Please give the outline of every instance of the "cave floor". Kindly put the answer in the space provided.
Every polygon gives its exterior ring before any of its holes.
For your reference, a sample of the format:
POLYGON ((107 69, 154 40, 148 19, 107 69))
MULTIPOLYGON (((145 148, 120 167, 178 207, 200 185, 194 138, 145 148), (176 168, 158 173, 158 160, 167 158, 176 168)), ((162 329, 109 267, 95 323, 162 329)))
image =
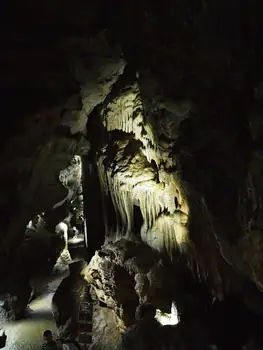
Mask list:
POLYGON ((31 303, 27 318, 4 325, 7 337, 7 343, 5 349, 12 350, 39 350, 42 343, 42 334, 44 330, 49 329, 56 333, 56 327, 51 308, 51 304, 53 293, 48 293, 50 294, 43 295, 38 298, 31 303))
MULTIPOLYGON (((7 335, 7 342, 4 349, 9 350, 39 350, 42 343, 42 335, 45 330, 50 329, 54 334, 55 339, 57 335, 57 329, 52 312, 52 298, 59 285, 64 278, 68 276, 68 266, 63 264, 57 263, 53 270, 53 275, 45 278, 39 278, 34 280, 34 284, 37 290, 42 292, 38 297, 31 302, 29 306, 26 318, 16 321, 8 323, 2 325, 7 335)), ((72 258, 72 262, 82 259, 84 247, 82 236, 81 238, 69 240, 71 247, 70 251, 72 258)))
POLYGON ((54 331, 54 337, 56 337, 57 329, 52 312, 52 298, 57 288, 63 279, 67 276, 68 272, 65 268, 62 268, 59 273, 49 280, 45 288, 45 292, 32 301, 29 306, 26 318, 3 325, 7 336, 7 343, 4 349, 9 350, 39 350, 42 343, 42 334, 47 329, 54 331))

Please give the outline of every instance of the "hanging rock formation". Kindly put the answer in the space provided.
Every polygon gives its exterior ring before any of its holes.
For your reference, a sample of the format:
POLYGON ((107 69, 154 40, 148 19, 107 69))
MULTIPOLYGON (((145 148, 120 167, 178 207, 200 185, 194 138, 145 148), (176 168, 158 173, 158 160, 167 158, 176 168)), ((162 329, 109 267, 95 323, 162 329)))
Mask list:
MULTIPOLYGON (((106 314, 112 325, 117 319, 123 326, 132 322, 130 311, 121 315, 121 303, 133 304, 128 309, 133 309, 135 304, 148 298, 148 274, 155 262, 140 274, 136 262, 129 270, 126 259, 119 256, 118 241, 143 246, 149 258, 166 259, 174 266, 183 263, 193 277, 206 284, 211 300, 226 302, 236 298, 241 302, 238 311, 244 307, 262 315, 263 264, 262 259, 262 112, 262 60, 261 39, 263 31, 261 16, 262 5, 255 1, 196 1, 190 0, 174 2, 168 0, 156 3, 147 0, 109 3, 101 0, 88 4, 43 1, 37 5, 27 0, 22 7, 6 8, 8 21, 2 35, 6 35, 2 48, 5 68, 0 80, 3 99, 4 131, 1 140, 1 173, 0 180, 1 198, 0 271, 2 280, 12 280, 28 244, 25 234, 27 224, 40 213, 45 213, 46 224, 45 229, 50 235, 45 241, 42 258, 52 265, 60 249, 60 243, 56 241, 54 228, 69 215, 68 205, 74 206, 75 186, 81 179, 72 175, 70 184, 64 176, 74 156, 81 162, 84 170, 83 193, 85 223, 91 223, 87 228, 89 269, 99 266, 100 274, 110 275, 111 286, 101 284, 97 291, 107 307, 104 311, 98 305, 98 315, 106 314), (126 282, 128 300, 123 300, 115 274, 118 270, 126 282), (93 253, 104 245, 105 257, 93 253)), ((26 267, 23 272, 27 279, 32 277, 35 257, 27 253, 26 267)), ((168 297, 164 286, 154 301, 161 298, 171 301, 181 293, 168 297)), ((102 277, 93 278, 94 287, 102 277)), ((96 321, 99 329, 106 322, 96 321)), ((164 279, 174 280, 173 272, 168 277, 164 279)), ((138 256, 132 249, 131 258, 138 256)))

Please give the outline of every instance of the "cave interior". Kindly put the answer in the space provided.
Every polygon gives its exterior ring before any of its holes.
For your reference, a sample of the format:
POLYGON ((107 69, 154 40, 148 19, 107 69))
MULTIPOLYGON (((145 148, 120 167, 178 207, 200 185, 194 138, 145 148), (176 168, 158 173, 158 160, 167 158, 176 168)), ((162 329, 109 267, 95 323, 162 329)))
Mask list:
POLYGON ((23 5, 9 3, 3 10, 4 29, 1 33, 2 69, 0 78, 2 101, 2 118, 0 190, 1 221, 0 246, 0 331, 6 329, 8 349, 39 349, 38 345, 25 345, 19 337, 13 342, 21 347, 12 348, 12 327, 31 317, 36 303, 42 296, 51 295, 50 308, 56 333, 59 338, 80 340, 79 318, 81 301, 87 297, 93 309, 89 320, 92 332, 91 348, 113 350, 119 344, 122 332, 135 323, 134 315, 137 305, 148 302, 156 305, 158 321, 171 325, 175 335, 174 349, 263 349, 263 180, 263 95, 262 4, 254 0, 164 0, 160 2, 145 0, 76 2, 24 0, 23 5))

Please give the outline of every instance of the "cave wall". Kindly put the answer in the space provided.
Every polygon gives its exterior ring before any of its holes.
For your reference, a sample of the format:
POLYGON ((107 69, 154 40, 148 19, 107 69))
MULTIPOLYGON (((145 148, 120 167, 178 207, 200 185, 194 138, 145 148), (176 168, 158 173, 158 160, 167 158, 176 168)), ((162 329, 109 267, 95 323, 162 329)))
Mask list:
MULTIPOLYGON (((172 155, 181 179, 190 193, 189 198, 194 223, 190 231, 206 274, 217 275, 216 289, 230 277, 226 279, 230 265, 242 275, 252 279, 260 289, 261 280, 260 233, 261 190, 255 188, 257 180, 255 175, 260 169, 259 161, 255 160, 259 145, 258 136, 255 136, 255 119, 259 123, 261 111, 260 90, 262 75, 261 65, 262 53, 259 49, 262 29, 259 13, 263 8, 255 2, 202 2, 180 2, 176 4, 168 0, 159 5, 144 1, 131 3, 126 7, 120 7, 112 23, 117 38, 122 43, 128 62, 132 64, 139 73, 139 84, 146 116, 152 123, 157 134, 168 143, 172 141, 172 155), (136 18, 138 24, 134 27, 132 18, 136 18), (126 29, 120 32, 117 28, 121 26, 126 29), (200 216, 204 222, 197 225, 200 216), (210 250, 207 246, 216 248, 210 250)), ((222 286, 227 290, 229 286, 222 286)))
MULTIPOLYGON (((89 151, 93 152, 92 161, 98 162, 103 193, 111 208, 111 229, 107 234, 109 240, 127 236, 139 236, 156 250, 161 240, 167 255, 173 256, 174 250, 185 254, 187 262, 196 274, 207 281, 214 294, 219 298, 234 290, 244 291, 249 280, 262 290, 262 191, 261 178, 262 98, 261 5, 255 2, 197 1, 180 1, 176 3, 166 0, 159 4, 144 0, 125 3, 117 0, 112 6, 101 1, 87 5, 76 2, 73 7, 57 2, 41 2, 35 7, 28 0, 23 8, 15 7, 8 23, 3 46, 3 56, 6 68, 1 76, 1 89, 4 99, 5 131, 1 139, 2 144, 0 186, 1 219, 0 252, 2 274, 8 273, 5 268, 14 250, 21 242, 26 224, 36 214, 49 209, 66 196, 66 189, 59 183, 58 176, 75 154, 86 157, 89 151), (122 194, 122 204, 118 195, 122 183, 127 184, 131 177, 140 182, 140 176, 148 176, 147 180, 153 184, 158 206, 151 198, 139 196, 128 186, 122 194), (147 224, 143 232, 133 225, 132 210, 138 204, 147 224), (131 109, 139 119, 137 124, 130 121, 131 109), (27 8, 31 9, 33 21, 27 21, 27 8), (160 215, 160 207, 168 209, 169 215, 160 215), (19 36, 15 36, 13 24, 17 21, 19 36), (121 176, 120 168, 128 172, 128 176, 121 176), (114 202, 118 207, 114 216, 112 209, 114 202), (145 207, 154 208, 149 215, 145 207), (125 97, 133 95, 132 101, 125 97), (172 221, 170 214, 176 214, 172 221)), ((99 230, 100 242, 96 241, 97 227, 90 231, 94 243, 91 253, 103 242, 103 230, 101 222, 99 230)), ((105 220, 101 211, 95 218, 105 220)))
POLYGON ((109 48, 103 33, 94 41, 84 37, 74 38, 74 34, 66 40, 64 36, 56 38, 55 42, 36 43, 32 40, 28 43, 22 32, 20 41, 12 46, 6 47, 5 58, 8 64, 6 73, 2 78, 2 83, 6 85, 5 93, 10 92, 9 99, 14 95, 19 97, 15 104, 21 111, 15 110, 15 106, 7 110, 7 116, 20 116, 19 122, 14 121, 9 130, 12 130, 12 138, 7 137, 3 146, 2 161, 5 165, 1 173, 1 183, 3 187, 1 191, 2 224, 1 247, 1 257, 7 260, 10 256, 10 251, 21 242, 27 222, 38 213, 48 211, 66 196, 67 191, 59 181, 59 172, 68 166, 69 162, 76 154, 82 156, 87 154, 89 150, 89 143, 85 137, 85 127, 88 115, 93 108, 104 99, 121 72, 125 64, 121 57, 118 47, 109 48), (11 57, 19 56, 21 61, 13 71, 11 57), (23 65, 24 60, 28 66, 28 73, 23 65), (29 58, 33 69, 30 70, 29 58), (39 69, 41 76, 36 75, 39 69), (88 62, 83 58, 89 57, 88 62), (20 104, 21 100, 26 102, 20 104))

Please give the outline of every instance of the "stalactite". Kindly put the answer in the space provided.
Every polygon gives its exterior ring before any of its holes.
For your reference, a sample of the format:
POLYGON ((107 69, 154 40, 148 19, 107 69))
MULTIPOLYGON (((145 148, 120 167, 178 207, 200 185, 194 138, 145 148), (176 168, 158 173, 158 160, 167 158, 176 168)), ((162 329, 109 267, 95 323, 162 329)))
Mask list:
POLYGON ((152 226, 155 219, 161 211, 163 211, 165 208, 162 202, 158 200, 158 198, 155 194, 159 192, 154 190, 158 189, 158 185, 152 181, 136 185, 134 188, 133 194, 134 198, 138 201, 142 214, 145 223, 147 227, 151 227, 152 226))
MULTIPOLYGON (((102 111, 104 125, 108 131, 116 130, 122 130, 127 133, 132 133, 134 126, 134 121, 133 114, 139 115, 139 110, 142 110, 141 103, 135 107, 135 101, 138 100, 139 94, 139 90, 137 86, 132 86, 124 92, 123 92, 114 100, 107 106, 106 110, 102 111)), ((142 116, 140 116, 140 122, 142 122, 142 116)))
POLYGON ((117 177, 113 177, 111 171, 107 170, 102 164, 102 159, 100 159, 98 163, 99 172, 99 176, 104 193, 110 194, 115 211, 117 215, 117 220, 119 213, 121 220, 121 225, 118 221, 117 226, 118 235, 131 233, 133 229, 133 201, 132 196, 130 191, 131 189, 129 185, 122 182, 117 177))
POLYGON ((116 178, 112 180, 113 184, 113 190, 111 193, 112 197, 116 204, 116 207, 119 211, 122 223, 119 234, 125 234, 129 236, 132 232, 133 228, 133 223, 134 219, 133 212, 133 200, 131 190, 130 192, 131 186, 130 187, 129 184, 122 183, 120 180, 116 178))
POLYGON ((107 194, 109 189, 108 182, 107 174, 106 170, 104 166, 104 161, 106 157, 107 156, 102 156, 100 157, 99 157, 97 162, 98 174, 99 179, 101 186, 102 191, 106 194, 107 194))
POLYGON ((120 222, 117 223, 117 228, 116 237, 128 236, 133 233, 134 224, 133 205, 139 205, 144 222, 141 233, 142 239, 147 243, 156 249, 162 251, 167 250, 170 254, 173 249, 180 248, 180 243, 187 243, 187 236, 188 208, 186 199, 177 179, 174 173, 167 173, 163 168, 160 172, 160 178, 161 182, 156 182, 154 169, 150 167, 148 171, 144 167, 144 172, 140 172, 141 161, 143 155, 136 154, 129 158, 123 158, 124 147, 126 143, 118 143, 119 148, 114 159, 115 166, 108 164, 106 169, 103 164, 104 156, 98 160, 99 176, 103 192, 110 195, 116 214, 116 218, 120 217, 120 222))
POLYGON ((139 88, 137 84, 135 84, 120 94, 115 100, 108 104, 107 108, 102 111, 103 123, 107 130, 107 131, 120 130, 124 131, 126 133, 133 133, 136 140, 140 140, 143 145, 142 151, 149 163, 153 160, 158 164, 161 162, 161 155, 158 149, 152 126, 144 120, 143 109, 139 88))
POLYGON ((162 214, 158 216, 151 227, 148 227, 145 222, 141 230, 141 234, 142 240, 153 248, 161 252, 166 251, 172 255, 172 251, 177 248, 180 250, 185 250, 185 244, 188 244, 189 239, 188 238, 187 219, 184 213, 178 212, 172 215, 162 214))
POLYGON ((151 124, 145 120, 142 102, 138 84, 134 84, 122 90, 116 98, 106 105, 101 114, 103 123, 107 131, 120 130, 125 133, 133 134, 133 139, 141 141, 141 147, 133 155, 125 150, 131 143, 130 138, 125 141, 115 140, 113 146, 115 154, 109 155, 106 148, 102 149, 102 154, 98 161, 99 175, 102 189, 105 194, 110 196, 116 213, 117 227, 116 237, 128 236, 133 233, 134 225, 134 205, 139 205, 142 214, 143 222, 141 230, 141 236, 144 241, 155 249, 172 253, 173 249, 182 249, 183 243, 188 242, 188 218, 189 210, 186 197, 175 173, 166 169, 173 166, 173 161, 169 159, 169 152, 158 147, 151 124))

